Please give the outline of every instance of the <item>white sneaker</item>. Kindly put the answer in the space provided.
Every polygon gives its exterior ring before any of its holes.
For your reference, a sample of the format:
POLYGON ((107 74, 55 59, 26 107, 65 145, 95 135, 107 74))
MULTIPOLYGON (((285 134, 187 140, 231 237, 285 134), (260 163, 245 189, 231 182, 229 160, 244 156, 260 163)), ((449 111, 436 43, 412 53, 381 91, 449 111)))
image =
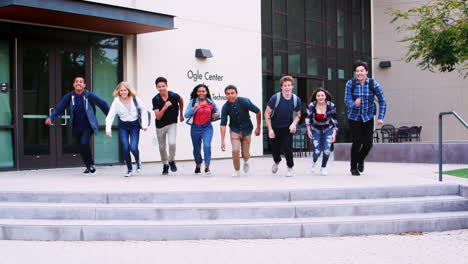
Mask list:
POLYGON ((235 170, 232 174, 232 177, 240 177, 240 171, 235 170))
POLYGON ((321 167, 320 172, 322 176, 324 176, 328 175, 328 171, 326 167, 321 167))
POLYGON ((136 172, 139 174, 141 174, 142 170, 141 162, 137 162, 136 166, 137 168, 136 167, 136 172))
POLYGON ((128 170, 126 174, 125 173, 124 177, 128 177, 132 176, 132 171, 130 170, 128 170))
POLYGON ((316 173, 316 162, 313 162, 311 167, 311 171, 313 174, 316 173))
POLYGON ((292 177, 294 174, 293 168, 289 168, 288 166, 286 177, 292 177))
POLYGON ((278 169, 278 163, 274 163, 272 166, 272 173, 275 174, 277 173, 278 169))
POLYGON ((250 165, 248 161, 245 161, 243 165, 243 169, 244 173, 248 173, 250 168, 250 165))

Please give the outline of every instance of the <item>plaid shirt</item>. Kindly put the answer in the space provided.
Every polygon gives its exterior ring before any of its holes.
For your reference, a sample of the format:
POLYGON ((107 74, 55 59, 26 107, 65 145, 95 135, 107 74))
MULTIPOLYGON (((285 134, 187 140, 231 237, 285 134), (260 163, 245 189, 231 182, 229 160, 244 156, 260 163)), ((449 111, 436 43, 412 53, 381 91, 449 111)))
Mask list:
POLYGON ((378 98, 379 108, 379 112, 378 119, 383 120, 385 116, 386 110, 386 103, 384 95, 382 89, 378 83, 374 79, 374 90, 375 94, 369 89, 369 78, 366 78, 364 85, 361 85, 359 81, 355 78, 347 82, 345 92, 345 102, 347 109, 348 119, 350 120, 366 122, 372 119, 376 113, 376 106, 374 102, 374 97, 376 96, 378 98), (359 107, 354 106, 356 98, 361 98, 361 103, 359 107), (352 82, 356 80, 356 85, 353 94, 351 94, 352 86, 352 82))
POLYGON ((338 124, 337 119, 336 108, 335 106, 332 102, 328 101, 325 103, 327 104, 326 109, 326 113, 322 121, 320 121, 316 120, 315 116, 317 112, 316 109, 316 101, 313 101, 308 105, 307 110, 307 116, 305 120, 307 126, 312 126, 312 127, 320 130, 324 130, 330 128, 335 129, 333 130, 338 130, 338 124))

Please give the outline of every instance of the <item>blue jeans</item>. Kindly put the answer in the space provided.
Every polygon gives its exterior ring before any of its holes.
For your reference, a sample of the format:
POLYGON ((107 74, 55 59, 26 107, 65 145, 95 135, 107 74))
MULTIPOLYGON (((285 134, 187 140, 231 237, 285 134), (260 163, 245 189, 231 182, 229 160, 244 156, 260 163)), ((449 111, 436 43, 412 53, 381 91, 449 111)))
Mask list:
POLYGON ((313 137, 312 143, 313 147, 313 162, 317 162, 318 158, 323 151, 322 163, 322 167, 326 167, 331 151, 331 146, 332 142, 331 138, 333 133, 333 129, 329 128, 324 130, 321 130, 311 127, 311 130, 313 137))
POLYGON ((94 161, 91 149, 90 142, 91 137, 93 133, 93 131, 90 127, 86 127, 88 128, 85 128, 73 130, 73 134, 76 139, 78 146, 79 144, 80 155, 86 167, 89 167, 90 165, 94 165, 94 161))
POLYGON ((196 165, 200 165, 203 160, 201 154, 201 146, 203 142, 203 149, 205 161, 205 165, 208 166, 210 165, 211 157, 211 143, 213 135, 213 128, 211 122, 209 122, 202 125, 198 125, 194 123, 191 126, 191 136, 193 147, 193 153, 196 165))
POLYGON ((131 160, 130 151, 131 151, 135 158, 137 164, 140 162, 138 146, 139 143, 140 127, 138 120, 128 122, 122 122, 124 121, 119 122, 119 137, 122 148, 124 160, 125 160, 128 171, 132 170, 132 164, 131 160))

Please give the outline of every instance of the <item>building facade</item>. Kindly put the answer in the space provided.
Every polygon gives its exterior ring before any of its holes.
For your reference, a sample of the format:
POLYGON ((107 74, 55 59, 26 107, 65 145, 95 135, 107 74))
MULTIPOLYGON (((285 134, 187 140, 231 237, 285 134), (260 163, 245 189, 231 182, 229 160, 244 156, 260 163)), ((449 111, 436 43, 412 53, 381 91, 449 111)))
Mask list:
MULTIPOLYGON (((74 148, 66 114, 50 127, 44 125, 44 119, 65 93, 73 89, 71 84, 75 75, 85 76, 88 87, 111 104, 112 92, 119 81, 126 80, 136 89, 148 108, 152 109, 151 100, 157 92, 154 81, 159 75, 168 78, 169 89, 178 93, 188 102, 190 92, 196 84, 203 83, 208 85, 215 101, 220 107, 225 103, 224 88, 231 83, 238 87, 240 96, 248 97, 263 110, 269 97, 280 89, 278 81, 282 75, 291 74, 296 80, 295 92, 307 103, 315 87, 324 87, 331 92, 338 108, 340 129, 339 141, 348 142, 346 111, 343 101, 345 82, 353 76, 352 62, 358 58, 373 64, 371 73, 384 88, 389 108, 386 121, 397 125, 423 125, 423 140, 435 140, 436 134, 432 132, 436 123, 435 111, 455 110, 467 118, 465 82, 455 75, 421 73, 413 64, 406 64, 398 60, 405 51, 384 13, 387 6, 404 7, 406 1, 336 0, 295 0, 217 1, 213 0, 183 1, 104 0, 96 1, 62 0, 40 1, 17 0, 0 2, 0 81, 2 88, 0 95, 0 169, 29 169, 62 167, 79 165, 78 151, 74 148), (209 49, 213 56, 209 58, 196 58, 196 49, 209 49), (390 60, 393 67, 382 69, 376 65, 382 60, 390 60), (439 89, 443 85, 450 91, 439 89), (452 105, 457 109, 445 109, 452 105)), ((103 130, 104 116, 98 113, 101 130, 94 138, 94 151, 97 164, 112 164, 121 162, 118 137, 106 138, 103 130)), ((155 130, 154 120, 149 130, 141 133, 140 146, 142 160, 148 162, 160 160, 155 130)), ((193 160, 189 125, 179 123, 178 130, 176 159, 181 160, 193 160)), ((231 157, 230 149, 223 153, 220 148, 219 123, 215 123, 212 150, 214 158, 231 157)), ((251 152, 255 157, 269 151, 265 132, 263 137, 255 137, 252 142, 251 152)), ((446 139, 467 139, 465 131, 456 129, 457 123, 447 120, 446 139)))

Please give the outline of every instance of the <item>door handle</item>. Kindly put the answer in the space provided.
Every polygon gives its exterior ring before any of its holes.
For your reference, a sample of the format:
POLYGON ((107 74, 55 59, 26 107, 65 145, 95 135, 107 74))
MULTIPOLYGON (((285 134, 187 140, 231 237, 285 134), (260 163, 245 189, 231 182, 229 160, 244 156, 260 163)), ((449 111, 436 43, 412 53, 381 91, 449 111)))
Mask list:
MULTIPOLYGON (((51 116, 52 110, 55 108, 49 108, 49 116, 51 116)), ((54 124, 52 120, 50 125, 53 126, 54 126, 54 124)))
POLYGON ((62 115, 62 117, 64 120, 64 122, 59 125, 66 126, 68 122, 67 122, 68 120, 67 109, 64 110, 64 115, 62 115))

